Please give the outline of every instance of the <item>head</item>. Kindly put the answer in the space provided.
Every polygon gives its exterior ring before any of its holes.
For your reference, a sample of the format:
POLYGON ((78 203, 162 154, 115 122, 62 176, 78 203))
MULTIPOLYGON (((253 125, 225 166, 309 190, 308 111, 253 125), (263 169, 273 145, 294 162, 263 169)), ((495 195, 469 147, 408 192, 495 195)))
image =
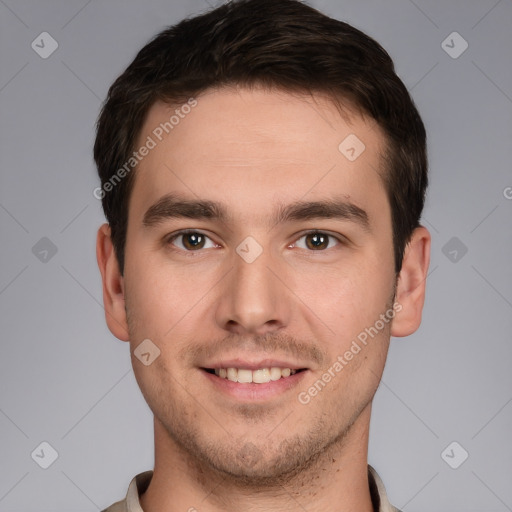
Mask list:
POLYGON ((131 342, 132 354, 145 338, 161 353, 147 366, 133 355, 134 371, 160 432, 177 449, 234 478, 258 480, 291 474, 358 429, 360 435, 367 427, 370 405, 384 367, 390 335, 405 336, 415 331, 421 320, 429 247, 429 233, 419 224, 428 180, 424 125, 386 50, 368 36, 295 0, 243 0, 230 3, 165 30, 144 47, 110 89, 98 122, 94 154, 102 185, 95 193, 101 198, 107 221, 98 234, 98 259, 102 274, 108 327, 119 338, 131 342), (288 366, 298 373, 278 381, 278 386, 246 383, 246 394, 214 374, 228 367, 288 366))

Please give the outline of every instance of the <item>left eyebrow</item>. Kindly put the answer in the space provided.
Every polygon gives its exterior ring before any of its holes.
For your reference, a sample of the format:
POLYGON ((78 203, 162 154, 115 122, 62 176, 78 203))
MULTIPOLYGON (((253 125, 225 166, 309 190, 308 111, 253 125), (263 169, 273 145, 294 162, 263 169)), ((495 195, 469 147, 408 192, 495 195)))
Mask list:
POLYGON ((309 202, 296 202, 286 206, 280 206, 275 217, 275 224, 293 221, 298 221, 318 219, 326 219, 330 218, 350 221, 360 225, 366 231, 370 231, 370 226, 369 217, 366 211, 352 203, 341 199, 326 200, 309 202))
MULTIPOLYGON (((370 231, 370 224, 367 212, 353 203, 340 198, 336 199, 308 202, 298 201, 285 206, 279 205, 274 212, 272 225, 295 221, 305 221, 317 219, 337 219, 350 221, 359 225, 366 231, 370 231)), ((225 223, 229 217, 226 206, 221 203, 208 200, 197 200, 185 199, 169 194, 162 197, 147 210, 143 218, 143 226, 152 227, 168 219, 179 218, 216 220, 225 223)))

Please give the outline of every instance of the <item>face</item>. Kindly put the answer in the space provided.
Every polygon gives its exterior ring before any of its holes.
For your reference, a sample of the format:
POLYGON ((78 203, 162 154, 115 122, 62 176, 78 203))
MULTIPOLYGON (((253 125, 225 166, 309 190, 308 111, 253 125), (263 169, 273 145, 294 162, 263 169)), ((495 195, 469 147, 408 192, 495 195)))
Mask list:
POLYGON ((393 308, 395 285, 391 215, 381 176, 384 139, 376 123, 348 110, 345 117, 327 99, 258 90, 221 89, 198 96, 195 106, 183 109, 168 135, 160 127, 175 113, 176 107, 157 102, 150 111, 139 138, 139 147, 151 138, 156 144, 138 164, 129 209, 124 275, 120 282, 127 318, 118 313, 118 323, 126 323, 136 379, 169 445, 233 478, 269 479, 297 472, 335 443, 348 442, 369 408, 383 370, 392 324, 401 306, 393 308), (161 353, 147 366, 132 353, 147 338, 161 353))

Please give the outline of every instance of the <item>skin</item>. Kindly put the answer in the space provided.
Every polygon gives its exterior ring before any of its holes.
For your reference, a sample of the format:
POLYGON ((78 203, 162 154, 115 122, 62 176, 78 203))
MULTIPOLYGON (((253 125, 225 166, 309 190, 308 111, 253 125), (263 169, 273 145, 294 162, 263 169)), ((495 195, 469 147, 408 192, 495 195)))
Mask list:
MULTIPOLYGON (((108 327, 117 338, 130 342, 134 374, 154 415, 155 461, 153 480, 140 501, 145 512, 198 510, 202 512, 246 510, 372 511, 367 474, 367 451, 371 403, 384 368, 390 336, 408 336, 420 326, 430 251, 430 235, 424 227, 416 228, 408 245, 398 280, 394 271, 391 213, 381 176, 384 138, 377 124, 346 107, 343 117, 331 101, 322 97, 256 89, 227 88, 200 94, 197 106, 140 162, 130 200, 124 276, 120 272, 106 223, 98 231, 97 248, 108 327), (224 393, 201 367, 235 358, 254 361, 277 359, 305 368, 294 386, 268 397, 240 397, 224 393), (144 226, 144 213, 165 194, 175 194, 187 200, 206 199, 223 203, 228 213, 227 220, 170 218, 144 226), (298 201, 321 201, 335 198, 354 204, 368 213, 368 227, 347 218, 314 218, 275 223, 274 208, 298 201), (298 394, 309 389, 350 348, 357 335, 374 324, 396 302, 401 310, 307 404, 299 403, 298 394), (337 148, 348 134, 356 134, 367 149, 352 163, 337 148), (141 341, 148 338, 162 351, 148 367, 132 354, 141 341), (248 264, 235 250, 248 235, 255 239, 263 251, 256 260, 248 264), (181 229, 194 229, 207 236, 196 250, 187 237, 168 238, 181 229), (313 250, 311 229, 334 236, 313 250)), ((139 145, 177 108, 158 102, 151 109, 140 134, 139 145)))

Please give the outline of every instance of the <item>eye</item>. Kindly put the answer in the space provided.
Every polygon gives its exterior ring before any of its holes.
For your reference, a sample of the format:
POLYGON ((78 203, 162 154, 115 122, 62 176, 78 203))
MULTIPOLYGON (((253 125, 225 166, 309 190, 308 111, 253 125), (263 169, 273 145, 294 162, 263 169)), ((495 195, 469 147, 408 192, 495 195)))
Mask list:
POLYGON ((320 251, 325 250, 332 247, 331 241, 335 241, 334 245, 338 245, 342 242, 338 238, 333 235, 328 234, 320 231, 312 231, 301 236, 293 245, 302 248, 315 251, 320 251), (299 242, 304 239, 304 243, 299 242))
POLYGON ((202 249, 216 247, 216 244, 206 235, 200 232, 192 230, 183 230, 173 235, 167 239, 167 243, 173 245, 178 248, 188 252, 195 251, 202 249), (209 240, 210 245, 207 244, 209 240))

